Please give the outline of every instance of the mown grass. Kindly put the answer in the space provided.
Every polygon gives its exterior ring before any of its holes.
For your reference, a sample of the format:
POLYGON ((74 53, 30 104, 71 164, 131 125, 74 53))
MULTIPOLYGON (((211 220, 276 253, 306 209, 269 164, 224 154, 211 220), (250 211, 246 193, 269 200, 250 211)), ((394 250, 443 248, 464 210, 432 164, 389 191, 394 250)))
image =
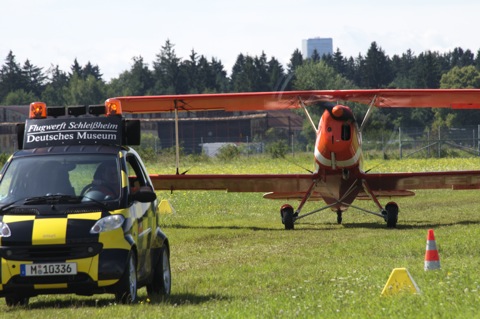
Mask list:
MULTIPOLYGON (((113 296, 105 295, 86 297, 53 295, 32 298, 28 308, 8 308, 1 300, 0 309, 4 318, 72 318, 185 318, 289 318, 293 317, 310 318, 479 318, 480 282, 478 247, 480 235, 480 212, 478 191, 460 191, 436 190, 419 192, 415 198, 397 199, 400 209, 398 229, 387 229, 383 220, 371 215, 349 210, 344 216, 343 225, 337 225, 335 213, 324 211, 299 221, 294 231, 285 231, 279 217, 279 207, 283 202, 263 200, 260 194, 245 194, 217 192, 158 192, 159 197, 170 201, 176 212, 171 215, 163 215, 163 228, 171 240, 173 282, 172 295, 164 300, 148 300, 145 289, 140 290, 140 303, 127 306, 114 304, 113 296), (403 293, 387 297, 380 295, 392 269, 406 267, 422 291, 419 295, 403 293), (423 271, 427 229, 434 229, 440 257, 441 270, 423 271)), ((192 173, 265 172, 304 172, 301 168, 283 161, 257 158, 243 159, 223 165, 212 159, 208 163, 191 160, 192 173)), ((480 160, 476 159, 448 160, 409 160, 366 163, 366 168, 381 164, 375 170, 390 171, 421 170, 428 165, 435 170, 450 169, 474 169, 479 167, 480 160)), ((174 165, 164 163, 148 165, 151 173, 170 173, 174 165)), ((311 157, 299 156, 294 160, 311 169, 311 157)), ((373 205, 367 201, 355 202, 362 207, 373 209, 373 205)), ((306 209, 315 209, 319 203, 308 203, 306 209)))

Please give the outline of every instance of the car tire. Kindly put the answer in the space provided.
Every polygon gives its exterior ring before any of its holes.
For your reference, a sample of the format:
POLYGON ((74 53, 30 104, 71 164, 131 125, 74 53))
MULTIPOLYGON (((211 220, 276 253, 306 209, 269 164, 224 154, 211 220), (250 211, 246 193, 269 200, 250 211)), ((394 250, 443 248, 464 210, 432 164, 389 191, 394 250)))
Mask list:
POLYGON ((27 306, 29 302, 29 298, 18 294, 10 294, 12 295, 7 295, 5 298, 6 305, 10 307, 21 306, 27 306))
POLYGON ((123 304, 128 304, 133 303, 137 301, 137 284, 136 261, 135 252, 131 251, 128 257, 128 261, 124 272, 122 276, 117 284, 118 285, 115 294, 115 298, 116 302, 123 304))
POLYGON ((171 291, 171 280, 170 255, 168 246, 164 246, 160 251, 160 255, 156 263, 153 268, 152 282, 147 285, 147 291, 148 295, 152 297, 161 296, 166 296, 170 295, 171 291))

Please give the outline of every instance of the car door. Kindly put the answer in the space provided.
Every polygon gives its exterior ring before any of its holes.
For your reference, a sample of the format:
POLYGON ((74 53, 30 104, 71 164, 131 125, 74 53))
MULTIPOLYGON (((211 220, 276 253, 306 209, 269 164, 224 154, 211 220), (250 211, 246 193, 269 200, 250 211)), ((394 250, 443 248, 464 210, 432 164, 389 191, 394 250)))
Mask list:
MULTIPOLYGON (((155 209, 154 203, 150 202, 144 203, 132 199, 129 204, 130 206, 131 215, 134 216, 136 222, 134 226, 136 229, 136 242, 138 253, 137 260, 138 258, 138 272, 139 280, 144 279, 141 277, 148 276, 152 268, 150 254, 150 250, 156 226, 155 213, 154 209, 155 209)), ((129 180, 129 194, 133 195, 137 191, 143 187, 150 187, 145 170, 137 157, 133 154, 128 154, 126 159, 128 180, 129 180)))

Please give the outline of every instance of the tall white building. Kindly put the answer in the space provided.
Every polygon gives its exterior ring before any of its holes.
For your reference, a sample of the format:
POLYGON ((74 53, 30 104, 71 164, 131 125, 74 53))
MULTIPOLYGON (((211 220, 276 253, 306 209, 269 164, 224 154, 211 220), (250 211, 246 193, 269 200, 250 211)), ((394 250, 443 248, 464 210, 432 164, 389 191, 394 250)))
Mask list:
POLYGON ((333 42, 332 38, 323 38, 318 37, 302 40, 302 54, 304 59, 311 58, 315 49, 321 58, 324 54, 329 55, 327 54, 333 55, 333 42))

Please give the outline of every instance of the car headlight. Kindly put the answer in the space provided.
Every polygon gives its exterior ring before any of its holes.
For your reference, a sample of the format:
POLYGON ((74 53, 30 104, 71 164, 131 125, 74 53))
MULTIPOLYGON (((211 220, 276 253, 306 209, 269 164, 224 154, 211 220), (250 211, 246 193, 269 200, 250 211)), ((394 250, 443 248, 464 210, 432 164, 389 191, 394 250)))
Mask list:
POLYGON ((6 223, 2 222, 0 222, 0 237, 9 237, 11 236, 11 232, 10 229, 6 223))
POLYGON ((125 219, 122 215, 112 215, 103 218, 97 221, 90 231, 91 234, 100 234, 98 233, 114 230, 122 226, 123 223, 125 219))

